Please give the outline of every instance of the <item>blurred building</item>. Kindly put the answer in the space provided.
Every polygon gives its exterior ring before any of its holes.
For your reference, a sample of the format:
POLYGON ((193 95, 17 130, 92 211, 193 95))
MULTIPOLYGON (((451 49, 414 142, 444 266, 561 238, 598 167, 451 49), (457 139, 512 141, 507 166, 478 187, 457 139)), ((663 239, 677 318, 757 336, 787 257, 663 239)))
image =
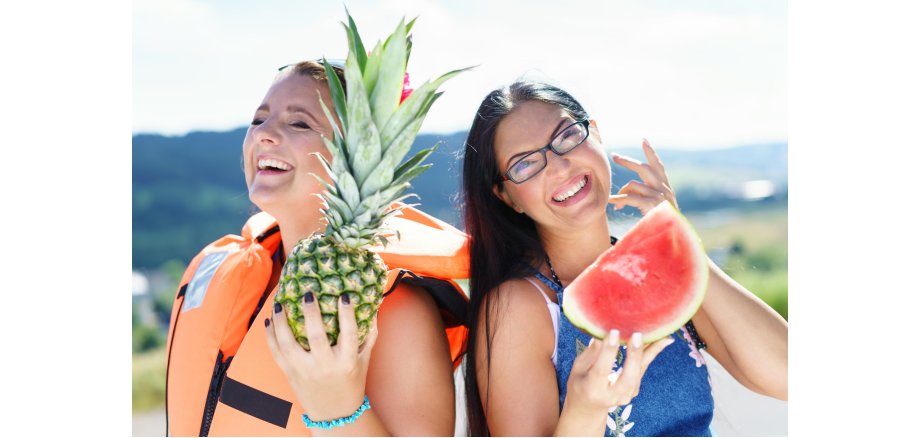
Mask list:
POLYGON ((150 292, 149 282, 146 275, 136 271, 132 271, 132 301, 133 311, 138 323, 144 325, 155 327, 158 325, 154 308, 153 298, 150 292))

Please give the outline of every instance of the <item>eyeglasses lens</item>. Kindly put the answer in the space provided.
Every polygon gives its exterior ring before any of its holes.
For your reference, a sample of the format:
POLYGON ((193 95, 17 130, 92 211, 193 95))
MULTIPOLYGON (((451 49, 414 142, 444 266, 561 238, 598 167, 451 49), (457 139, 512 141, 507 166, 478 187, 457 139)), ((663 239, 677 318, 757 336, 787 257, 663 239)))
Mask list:
MULTIPOLYGON (((511 180, 517 183, 523 182, 539 173, 547 165, 546 148, 544 148, 533 152, 514 163, 509 170, 508 175, 511 180)), ((554 137, 549 146, 557 155, 562 155, 570 151, 585 141, 588 135, 588 130, 586 129, 584 120, 573 124, 568 127, 554 137)))

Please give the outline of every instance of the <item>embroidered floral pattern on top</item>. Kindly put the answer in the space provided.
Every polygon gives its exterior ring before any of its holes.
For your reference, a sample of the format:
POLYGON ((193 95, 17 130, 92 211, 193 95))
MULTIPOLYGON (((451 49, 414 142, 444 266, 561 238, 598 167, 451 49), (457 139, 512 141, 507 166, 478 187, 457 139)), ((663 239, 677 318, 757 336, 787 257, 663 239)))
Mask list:
POLYGON ((625 437, 625 433, 632 429, 635 424, 627 421, 632 411, 633 404, 629 404, 624 407, 616 407, 609 410, 607 421, 607 436, 625 437))
MULTIPOLYGON (((625 433, 634 427, 635 423, 627 421, 632 411, 633 406, 631 403, 625 406, 614 407, 608 410, 608 416, 606 422, 607 429, 604 436, 610 436, 625 437, 625 433)), ((617 352, 617 355, 612 368, 610 374, 618 376, 621 371, 627 349, 627 345, 621 345, 617 352)), ((576 344, 579 342, 576 339, 576 344)))
POLYGON ((701 353, 697 347, 695 341, 685 326, 682 326, 680 329, 682 333, 684 338, 688 344, 690 348, 689 356, 694 359, 698 368, 705 365, 705 361, 701 353))

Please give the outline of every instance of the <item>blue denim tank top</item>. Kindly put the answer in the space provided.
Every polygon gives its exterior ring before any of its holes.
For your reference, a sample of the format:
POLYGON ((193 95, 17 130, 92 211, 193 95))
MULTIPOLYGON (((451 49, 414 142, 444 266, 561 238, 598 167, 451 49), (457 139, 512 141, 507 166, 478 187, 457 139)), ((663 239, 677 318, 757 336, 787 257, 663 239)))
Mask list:
MULTIPOLYGON (((630 404, 611 409, 608 414, 605 436, 713 436, 710 429, 714 408, 708 369, 698 348, 705 348, 692 327, 692 322, 671 334, 675 341, 658 355, 648 367, 642 379, 639 393, 630 404)), ((575 357, 590 343, 591 337, 573 325, 561 311, 558 332, 556 373, 559 390, 560 412, 565 401, 568 379, 575 357)), ((564 291, 560 286, 534 269, 533 274, 556 293, 557 301, 561 305, 564 291)), ((626 346, 622 346, 612 371, 621 368, 626 356, 626 346)))

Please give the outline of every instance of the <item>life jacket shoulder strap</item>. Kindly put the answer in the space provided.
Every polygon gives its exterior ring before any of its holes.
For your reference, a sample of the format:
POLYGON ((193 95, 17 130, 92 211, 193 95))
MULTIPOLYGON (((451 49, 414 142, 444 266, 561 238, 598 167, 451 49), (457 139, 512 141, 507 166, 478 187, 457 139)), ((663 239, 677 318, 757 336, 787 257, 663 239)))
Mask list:
POLYGON ((468 301, 461 287, 454 281, 434 277, 420 276, 406 269, 399 269, 392 284, 384 295, 384 297, 392 293, 400 284, 404 284, 420 287, 428 292, 435 302, 440 312, 446 328, 451 328, 461 326, 469 328, 467 313, 468 301))

